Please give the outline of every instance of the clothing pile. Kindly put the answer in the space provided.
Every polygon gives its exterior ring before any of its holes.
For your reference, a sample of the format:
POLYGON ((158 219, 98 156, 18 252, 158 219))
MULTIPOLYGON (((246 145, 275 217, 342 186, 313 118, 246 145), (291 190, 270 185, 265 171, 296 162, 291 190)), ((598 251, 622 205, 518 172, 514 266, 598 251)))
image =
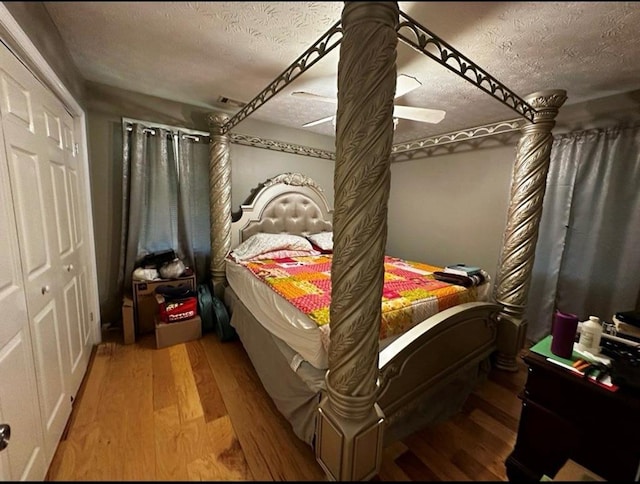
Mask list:
POLYGON ((182 261, 176 255, 174 250, 170 249, 165 251, 151 253, 146 255, 137 262, 133 274, 133 279, 140 280, 152 281, 160 279, 174 279, 183 276, 187 276, 193 273, 191 269, 186 267, 182 261))
POLYGON ((478 267, 459 263, 459 264, 445 266, 444 271, 435 271, 433 274, 435 279, 452 284, 468 287, 478 286, 489 280, 489 276, 487 272, 478 267))

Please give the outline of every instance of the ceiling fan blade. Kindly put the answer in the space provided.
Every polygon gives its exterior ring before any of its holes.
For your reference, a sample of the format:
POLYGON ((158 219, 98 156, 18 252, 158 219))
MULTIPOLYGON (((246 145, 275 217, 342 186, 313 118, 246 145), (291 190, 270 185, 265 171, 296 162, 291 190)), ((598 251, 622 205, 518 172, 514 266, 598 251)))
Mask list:
POLYGON ((395 99, 421 86, 423 84, 415 78, 404 74, 400 74, 397 78, 396 83, 396 90, 395 99))
POLYGON ((337 101, 335 98, 331 98, 310 93, 302 91, 291 92, 291 95, 303 99, 312 100, 331 103, 335 105, 337 101))
POLYGON ((304 127, 310 127, 329 121, 333 119, 334 118, 333 114, 332 116, 330 116, 313 121, 307 123, 301 126, 304 127))
POLYGON ((437 124, 443 120, 446 114, 446 111, 434 109, 415 107, 394 105, 394 112, 393 116, 397 118, 407 119, 415 121, 437 124))

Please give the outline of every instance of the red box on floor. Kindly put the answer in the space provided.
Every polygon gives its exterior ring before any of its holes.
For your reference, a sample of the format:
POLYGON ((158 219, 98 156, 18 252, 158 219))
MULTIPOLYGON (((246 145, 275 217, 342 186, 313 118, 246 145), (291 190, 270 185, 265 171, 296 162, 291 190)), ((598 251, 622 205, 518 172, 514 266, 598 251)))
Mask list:
POLYGON ((155 323, 156 346, 158 349, 193 340, 198 339, 202 336, 202 325, 200 315, 190 319, 182 321, 167 323, 162 322, 156 315, 155 323))

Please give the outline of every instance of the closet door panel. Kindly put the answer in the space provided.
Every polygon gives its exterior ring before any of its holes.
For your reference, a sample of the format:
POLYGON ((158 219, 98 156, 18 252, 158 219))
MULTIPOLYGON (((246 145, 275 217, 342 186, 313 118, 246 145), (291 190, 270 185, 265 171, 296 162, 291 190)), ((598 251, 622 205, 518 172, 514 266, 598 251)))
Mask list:
POLYGON ((3 476, 3 480, 11 481, 24 480, 40 480, 44 478, 46 471, 46 465, 43 445, 42 428, 40 424, 31 353, 31 347, 27 331, 21 329, 11 340, 0 342, 0 372, 2 376, 0 380, 0 423, 10 424, 11 436, 8 445, 1 453, 6 460, 7 476, 3 476))
POLYGON ((10 143, 8 150, 8 155, 10 163, 10 174, 14 197, 15 208, 19 231, 19 237, 25 276, 31 285, 32 293, 28 296, 35 301, 41 300, 38 294, 44 288, 52 283, 47 273, 51 268, 51 260, 45 218, 45 203, 43 196, 41 171, 37 153, 32 152, 10 143))
POLYGON ((7 49, 0 49, 0 59, 2 63, 2 126, 9 169, 9 177, 20 250, 20 256, 31 338, 36 380, 39 397, 41 423, 44 435, 45 462, 50 462, 71 411, 71 361, 68 330, 70 324, 66 317, 63 289, 66 285, 65 272, 61 262, 59 241, 65 242, 65 236, 59 234, 57 225, 59 216, 56 212, 56 196, 54 189, 60 176, 59 167, 64 165, 61 118, 49 101, 53 96, 7 49))
POLYGON ((51 160, 50 165, 51 177, 54 196, 54 205, 56 217, 57 234, 59 254, 61 258, 70 255, 73 249, 72 242, 72 237, 71 222, 69 218, 69 192, 67 184, 67 179, 66 168, 63 161, 51 160))
POLYGON ((29 90, 4 69, 1 72, 2 94, 3 120, 14 123, 26 130, 34 132, 33 117, 31 106, 31 96, 29 90))
POLYGON ((63 290, 63 294, 68 340, 67 338, 69 361, 69 366, 71 370, 72 387, 79 386, 84 373, 84 368, 81 368, 84 352, 82 328, 80 324, 81 318, 81 308, 79 296, 79 290, 77 277, 73 276, 63 290), (75 381, 77 377, 79 380, 75 381))
POLYGON ((57 177, 53 187, 59 202, 56 206, 59 220, 50 228, 58 233, 58 241, 66 242, 57 254, 53 264, 58 267, 62 278, 65 315, 69 363, 69 393, 75 395, 81 383, 88 363, 91 350, 90 341, 85 339, 83 328, 88 323, 83 309, 85 305, 80 298, 88 293, 80 286, 84 283, 79 277, 83 267, 84 253, 83 243, 85 239, 84 235, 81 198, 84 194, 79 191, 79 181, 73 131, 73 119, 58 100, 50 93, 44 98, 43 105, 44 118, 48 119, 47 138, 47 148, 52 170, 55 165, 57 177))
POLYGON ((0 423, 10 425, 12 434, 9 444, 0 454, 0 480, 7 481, 22 479, 27 480, 40 480, 44 478, 46 470, 43 435, 41 422, 32 352, 32 348, 16 226, 13 201, 9 184, 8 167, 3 144, 0 137, 0 423))
POLYGON ((48 457, 51 457, 62 434, 71 410, 71 401, 66 390, 63 335, 60 330, 61 325, 56 301, 52 300, 37 314, 33 317, 32 328, 37 381, 40 395, 40 405, 45 435, 45 447, 48 457))

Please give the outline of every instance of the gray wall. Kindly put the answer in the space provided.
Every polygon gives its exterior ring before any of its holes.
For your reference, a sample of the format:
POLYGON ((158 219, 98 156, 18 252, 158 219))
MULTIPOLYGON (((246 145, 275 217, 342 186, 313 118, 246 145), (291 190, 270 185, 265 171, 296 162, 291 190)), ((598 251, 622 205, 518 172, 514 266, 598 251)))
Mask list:
POLYGON ((494 280, 502 243, 502 236, 505 226, 512 167, 515 159, 515 146, 505 146, 460 153, 435 156, 416 160, 392 163, 391 189, 388 208, 388 231, 387 252, 391 255, 442 266, 454 263, 463 263, 479 266, 486 270, 494 280))
MULTIPOLYGON (((121 133, 123 117, 204 131, 208 131, 206 115, 210 110, 178 103, 88 82, 86 88, 87 95, 88 137, 99 293, 102 319, 103 323, 119 321, 121 302, 117 287, 120 248, 122 201, 122 138, 121 133)), ((258 184, 279 173, 293 171, 301 172, 313 178, 324 190, 331 205, 333 204, 333 161, 239 145, 231 144, 232 186, 232 210, 236 210, 258 184)), ((235 127, 232 132, 334 151, 334 139, 298 130, 289 130, 276 126, 246 119, 235 127)))

